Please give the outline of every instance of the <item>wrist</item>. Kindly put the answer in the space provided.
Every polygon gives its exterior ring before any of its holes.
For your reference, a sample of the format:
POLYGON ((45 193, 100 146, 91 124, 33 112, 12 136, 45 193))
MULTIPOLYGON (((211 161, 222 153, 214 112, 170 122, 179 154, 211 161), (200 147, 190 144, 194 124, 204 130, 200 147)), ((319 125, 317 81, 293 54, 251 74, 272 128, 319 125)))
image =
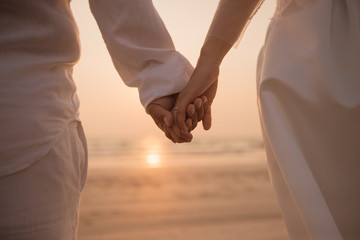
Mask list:
POLYGON ((227 53, 231 48, 231 45, 225 41, 216 37, 208 36, 210 37, 207 37, 203 45, 201 50, 200 55, 198 62, 198 64, 208 64, 212 66, 217 65, 215 66, 219 67, 223 59, 227 53))

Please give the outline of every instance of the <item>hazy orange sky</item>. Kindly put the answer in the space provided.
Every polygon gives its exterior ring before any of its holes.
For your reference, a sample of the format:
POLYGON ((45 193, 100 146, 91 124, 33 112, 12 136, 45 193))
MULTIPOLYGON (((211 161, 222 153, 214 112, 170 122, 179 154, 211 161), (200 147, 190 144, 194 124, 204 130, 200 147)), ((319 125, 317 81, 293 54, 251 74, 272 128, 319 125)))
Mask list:
MULTIPOLYGON (((145 112, 138 99, 137 89, 127 87, 121 80, 113 66, 95 21, 90 12, 87 1, 81 0, 73 0, 71 5, 79 28, 82 48, 82 55, 80 61, 75 68, 74 78, 78 88, 78 92, 81 102, 80 114, 86 133, 89 138, 99 137, 104 138, 139 138, 149 135, 162 136, 162 132, 155 126, 151 118, 145 112)), ((266 30, 275 8, 275 1, 266 1, 250 24, 237 49, 232 49, 226 57, 222 65, 217 96, 213 105, 213 128, 207 133, 201 127, 194 131, 195 138, 212 137, 261 137, 256 101, 255 78, 257 55, 264 41, 266 30)), ((155 5, 173 39, 176 49, 188 58, 190 62, 194 65, 219 0, 153 0, 155 5)))

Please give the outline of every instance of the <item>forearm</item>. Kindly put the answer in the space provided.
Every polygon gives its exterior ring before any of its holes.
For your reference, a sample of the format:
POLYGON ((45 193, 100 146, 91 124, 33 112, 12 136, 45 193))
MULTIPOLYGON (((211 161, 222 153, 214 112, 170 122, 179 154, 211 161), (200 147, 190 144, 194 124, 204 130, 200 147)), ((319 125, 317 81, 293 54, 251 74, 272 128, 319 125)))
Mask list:
POLYGON ((218 67, 220 66, 223 59, 230 49, 231 49, 232 45, 225 41, 216 37, 209 36, 211 37, 207 37, 202 47, 199 58, 197 63, 197 67, 202 66, 214 66, 218 67))
POLYGON ((186 84, 191 74, 193 69, 190 63, 179 53, 175 49, 172 40, 161 19, 153 5, 151 0, 90 0, 90 6, 93 14, 98 24, 105 42, 112 58, 115 67, 125 83, 129 86, 138 88, 141 101, 145 108, 152 101, 157 98, 179 92, 186 84))
POLYGON ((264 0, 220 0, 219 4, 212 22, 207 35, 206 39, 212 38, 212 37, 220 39, 226 42, 232 46, 239 38, 246 28, 247 25, 256 11, 264 0))

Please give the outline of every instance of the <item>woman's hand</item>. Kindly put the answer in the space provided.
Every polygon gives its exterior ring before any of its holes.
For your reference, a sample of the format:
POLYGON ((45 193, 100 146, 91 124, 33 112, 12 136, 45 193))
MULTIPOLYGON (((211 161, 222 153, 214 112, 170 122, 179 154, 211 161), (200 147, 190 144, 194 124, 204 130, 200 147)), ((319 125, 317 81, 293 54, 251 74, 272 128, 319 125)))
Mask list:
POLYGON ((202 101, 207 101, 207 103, 204 107, 205 111, 203 121, 203 126, 205 130, 209 130, 211 127, 211 106, 216 94, 218 81, 219 71, 220 66, 223 59, 231 47, 231 45, 222 39, 210 36, 206 39, 201 51, 196 67, 188 83, 180 93, 176 101, 175 106, 176 111, 173 111, 175 124, 174 127, 175 134, 184 134, 188 132, 187 126, 185 121, 186 115, 186 107, 190 104, 198 97, 207 97, 202 101))
POLYGON ((219 70, 219 62, 208 59, 199 59, 199 61, 190 80, 185 88, 182 90, 177 98, 175 105, 175 109, 173 112, 175 122, 174 127, 174 132, 177 134, 184 134, 190 131, 189 130, 186 121, 187 110, 188 105, 193 103, 197 107, 195 99, 201 96, 204 104, 203 128, 207 130, 211 128, 211 105, 213 101, 216 94, 218 80, 219 70))

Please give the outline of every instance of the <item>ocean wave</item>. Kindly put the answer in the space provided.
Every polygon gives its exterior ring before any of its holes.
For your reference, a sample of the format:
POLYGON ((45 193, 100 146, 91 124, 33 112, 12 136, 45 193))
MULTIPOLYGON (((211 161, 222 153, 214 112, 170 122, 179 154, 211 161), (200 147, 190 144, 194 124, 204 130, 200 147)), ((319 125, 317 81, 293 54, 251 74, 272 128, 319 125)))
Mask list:
POLYGON ((194 141, 190 144, 173 144, 156 137, 152 136, 137 140, 98 139, 88 139, 89 157, 95 157, 124 156, 128 155, 153 153, 160 154, 164 156, 169 155, 203 155, 210 154, 214 155, 231 154, 241 154, 256 151, 262 151, 264 147, 261 139, 230 138, 224 139, 198 140, 194 141))

